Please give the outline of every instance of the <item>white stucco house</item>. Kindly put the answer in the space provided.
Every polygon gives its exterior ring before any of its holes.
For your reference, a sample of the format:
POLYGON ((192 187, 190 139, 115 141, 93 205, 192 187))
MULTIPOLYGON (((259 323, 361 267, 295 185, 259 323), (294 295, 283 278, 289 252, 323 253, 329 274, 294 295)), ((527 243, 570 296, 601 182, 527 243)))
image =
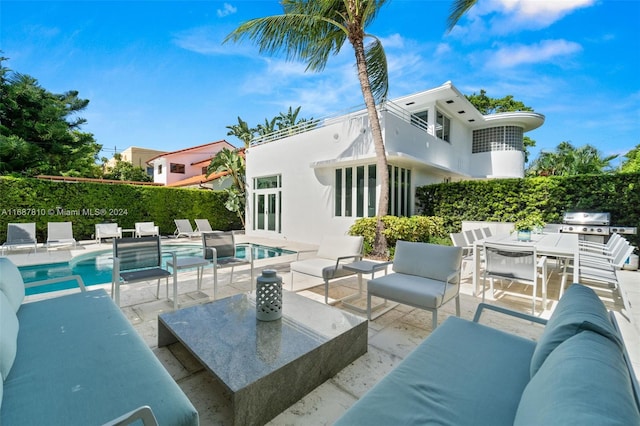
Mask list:
MULTIPOLYGON (((268 135, 254 141, 246 154, 247 201, 246 218, 246 234, 269 237, 318 244, 324 235, 344 235, 357 218, 375 216, 380 189, 375 152, 366 110, 362 109, 336 117, 318 120, 268 135)), ((379 111, 390 176, 390 214, 404 216, 414 215, 415 188, 428 184, 469 179, 520 177, 524 175, 523 134, 542 125, 545 116, 532 112, 518 112, 483 115, 448 81, 439 87, 389 101, 379 106, 379 111)))
POLYGON ((218 179, 221 176, 216 174, 206 177, 206 170, 212 158, 220 151, 225 148, 235 151, 236 147, 224 140, 218 141, 170 152, 166 152, 158 155, 146 161, 153 169, 154 182, 173 187, 188 187, 212 189, 222 189, 231 183, 228 181, 221 184, 218 179))

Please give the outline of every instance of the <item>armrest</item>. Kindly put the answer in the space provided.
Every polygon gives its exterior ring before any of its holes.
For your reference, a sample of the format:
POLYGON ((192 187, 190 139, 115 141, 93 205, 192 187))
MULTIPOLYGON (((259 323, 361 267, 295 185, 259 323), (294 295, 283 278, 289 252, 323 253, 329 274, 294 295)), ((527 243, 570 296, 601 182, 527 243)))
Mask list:
POLYGON ((299 255, 302 253, 308 253, 317 252, 317 249, 310 249, 306 250, 298 250, 297 253, 296 260, 299 260, 299 255))
POLYGON ((143 406, 134 410, 108 422, 102 426, 122 426, 132 424, 138 421, 142 421, 143 426, 158 426, 157 420, 149 406, 143 406))
POLYGON ((486 309, 490 310, 510 316, 533 322, 544 325, 548 324, 546 319, 545 319, 504 308, 497 306, 484 303, 480 303, 473 318, 473 322, 479 322, 482 311, 486 309))
POLYGON ((547 260, 547 256, 540 256, 540 258, 538 260, 537 267, 543 268, 544 267, 547 260))
POLYGON ((25 288, 29 288, 63 282, 74 280, 77 282, 78 286, 83 293, 86 289, 82 277, 79 275, 72 275, 70 276, 60 277, 28 283, 25 284, 25 288))
POLYGON ((362 256, 359 252, 358 254, 343 256, 337 257, 336 260, 335 270, 337 270, 341 263, 341 262, 349 259, 353 259, 353 261, 357 261, 361 260, 362 256))

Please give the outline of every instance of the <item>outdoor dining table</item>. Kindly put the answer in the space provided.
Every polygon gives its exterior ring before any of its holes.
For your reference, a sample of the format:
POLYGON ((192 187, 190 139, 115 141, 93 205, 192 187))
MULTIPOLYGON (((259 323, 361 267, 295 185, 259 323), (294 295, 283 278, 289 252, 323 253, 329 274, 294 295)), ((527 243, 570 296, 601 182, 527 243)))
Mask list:
MULTIPOLYGON (((479 280, 481 272, 481 251, 483 250, 485 242, 515 245, 534 245, 539 256, 562 258, 569 260, 573 259, 573 278, 575 282, 579 282, 579 243, 577 234, 563 233, 542 233, 540 234, 532 233, 531 237, 531 241, 526 242, 518 241, 516 232, 511 234, 499 234, 491 236, 487 238, 474 241, 473 246, 474 255, 473 286, 475 296, 479 295, 479 280)), ((563 275, 562 286, 566 285, 564 276, 563 275)))

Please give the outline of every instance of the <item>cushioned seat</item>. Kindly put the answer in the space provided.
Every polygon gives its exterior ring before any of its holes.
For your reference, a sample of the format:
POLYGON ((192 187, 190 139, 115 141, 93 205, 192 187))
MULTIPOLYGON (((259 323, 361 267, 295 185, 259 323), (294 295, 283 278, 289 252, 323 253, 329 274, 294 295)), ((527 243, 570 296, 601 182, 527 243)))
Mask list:
POLYGON ((519 399, 513 396, 521 394, 529 381, 529 361, 535 348, 535 342, 456 317, 449 317, 390 374, 385 377, 376 385, 341 418, 336 425, 418 425, 433 424, 462 426, 467 425, 512 425, 517 411, 519 399), (487 368, 487 362, 501 368, 487 368), (495 388, 497 392, 486 392, 495 388))
POLYGON ((54 424, 77 425, 100 425, 144 405, 150 406, 160 425, 198 425, 198 415, 194 407, 105 291, 101 289, 21 305, 17 315, 20 325, 17 343, 18 350, 15 361, 4 383, 4 395, 0 412, 0 425, 39 425, 54 424))

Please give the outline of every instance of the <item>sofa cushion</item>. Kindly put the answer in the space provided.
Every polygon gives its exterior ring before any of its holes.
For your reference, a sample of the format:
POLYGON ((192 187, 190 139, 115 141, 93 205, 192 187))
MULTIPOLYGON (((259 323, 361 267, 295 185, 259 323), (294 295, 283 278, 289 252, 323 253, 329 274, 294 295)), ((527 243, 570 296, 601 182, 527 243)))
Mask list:
POLYGON ((399 273, 419 276, 433 279, 439 281, 446 281, 447 277, 460 268, 462 256, 462 249, 459 247, 454 247, 425 243, 401 241, 397 241, 394 258, 393 271, 399 273))
POLYGON ((539 340, 531 362, 531 376, 534 376, 551 352, 565 340, 585 330, 589 330, 597 332, 617 343, 619 347, 623 347, 621 337, 614 327, 609 318, 606 308, 595 292, 588 287, 578 284, 572 284, 567 290, 559 302, 547 324, 539 340))
POLYGON ((198 414, 184 393, 106 292, 101 289, 76 293, 45 300, 24 304, 18 313, 22 332, 18 335, 18 353, 13 367, 4 384, 3 408, 0 412, 0 425, 98 425, 103 424, 141 406, 149 404, 160 425, 198 425, 198 414))
POLYGON ((444 282, 418 276, 396 273, 392 273, 368 281, 367 284, 368 291, 379 297, 415 306, 435 308, 440 307, 445 296, 449 299, 455 295, 457 290, 456 285, 446 284, 446 289, 443 295, 443 288, 445 286, 444 282))
POLYGON ((0 291, 0 375, 2 379, 6 379, 14 363, 17 350, 17 343, 19 324, 16 314, 8 299, 4 293, 0 291))
POLYGON ((355 274, 355 272, 343 269, 341 265, 336 269, 336 260, 321 258, 312 258, 310 259, 306 259, 301 261, 293 262, 290 266, 291 271, 297 272, 313 276, 320 277, 327 280, 355 274))
POLYGON ((583 331, 561 343, 547 358, 525 389, 518 408, 514 425, 640 425, 640 414, 634 400, 631 380, 622 353, 616 344, 609 339, 595 332, 583 331))
POLYGON ((25 289, 22 277, 17 267, 6 257, 0 257, 0 291, 4 292, 13 308, 14 313, 17 312, 25 297, 25 289))
POLYGON ((361 254, 363 242, 363 237, 359 236, 325 236, 322 240, 317 253, 317 257, 328 259, 336 259, 339 257, 351 256, 361 254))
POLYGON ((388 425, 409 424, 420 425, 431 424, 464 426, 473 425, 512 426, 521 394, 529 380, 529 362, 535 346, 535 342, 476 323, 455 317, 448 317, 436 330, 397 366, 359 400, 338 420, 337 425, 388 425))

